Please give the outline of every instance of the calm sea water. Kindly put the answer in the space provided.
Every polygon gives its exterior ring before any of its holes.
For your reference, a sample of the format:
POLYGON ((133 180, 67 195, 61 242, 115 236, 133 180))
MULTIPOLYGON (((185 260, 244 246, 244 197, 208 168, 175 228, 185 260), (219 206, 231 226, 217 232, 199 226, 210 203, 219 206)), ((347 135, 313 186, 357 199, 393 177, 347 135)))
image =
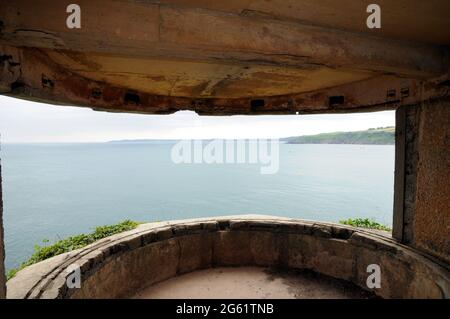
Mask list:
POLYGON ((59 144, 3 145, 0 153, 2 161, 4 197, 4 214, 7 268, 16 267, 32 253, 34 245, 41 243, 43 239, 54 240, 83 232, 90 232, 95 226, 119 222, 125 219, 141 221, 153 221, 233 214, 257 213, 336 222, 343 218, 367 217, 390 226, 392 217, 394 157, 394 146, 342 145, 280 145, 280 168, 278 173, 273 175, 260 175, 260 165, 240 164, 173 164, 170 155, 172 143, 127 143, 123 144, 103 143, 99 144, 59 144))

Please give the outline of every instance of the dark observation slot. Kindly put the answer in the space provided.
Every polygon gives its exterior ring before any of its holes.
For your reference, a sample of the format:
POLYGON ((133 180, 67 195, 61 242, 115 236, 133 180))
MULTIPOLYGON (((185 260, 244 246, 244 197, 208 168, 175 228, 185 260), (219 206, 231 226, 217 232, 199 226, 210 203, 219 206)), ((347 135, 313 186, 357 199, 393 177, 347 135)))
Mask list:
POLYGON ((392 100, 395 99, 397 94, 396 95, 396 91, 395 89, 391 89, 387 91, 387 98, 388 100, 392 100))
POLYGON ((262 111, 265 105, 265 101, 262 99, 253 99, 255 100, 251 100, 251 111, 253 112, 262 111))
POLYGON ((138 94, 130 92, 127 92, 124 97, 124 100, 125 104, 136 104, 136 105, 140 104, 140 98, 138 94))
POLYGON ((409 97, 410 94, 409 89, 408 87, 404 87, 406 88, 401 88, 400 92, 401 94, 401 98, 404 98, 409 97))
POLYGON ((100 99, 102 94, 102 91, 100 89, 96 88, 95 88, 91 90, 91 97, 95 99, 100 99))
POLYGON ((330 107, 342 105, 344 104, 345 100, 344 96, 330 96, 329 99, 329 105, 330 107))
POLYGON ((50 89, 54 87, 54 82, 46 76, 43 74, 42 73, 41 84, 42 82, 42 87, 45 88, 50 88, 50 89))

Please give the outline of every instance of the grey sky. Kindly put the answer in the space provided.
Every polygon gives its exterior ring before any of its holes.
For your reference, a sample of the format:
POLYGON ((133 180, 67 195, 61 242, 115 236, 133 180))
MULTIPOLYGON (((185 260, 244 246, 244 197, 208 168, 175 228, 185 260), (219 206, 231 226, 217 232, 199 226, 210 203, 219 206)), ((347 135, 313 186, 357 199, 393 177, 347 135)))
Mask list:
POLYGON ((0 96, 0 131, 3 143, 50 142, 96 142, 123 139, 151 139, 210 138, 272 138, 338 131, 351 131, 367 129, 372 127, 389 126, 395 125, 395 115, 393 111, 370 113, 323 115, 254 116, 229 116, 225 117, 199 116, 193 112, 180 112, 170 115, 148 115, 117 113, 97 112, 87 108, 56 106, 0 96))

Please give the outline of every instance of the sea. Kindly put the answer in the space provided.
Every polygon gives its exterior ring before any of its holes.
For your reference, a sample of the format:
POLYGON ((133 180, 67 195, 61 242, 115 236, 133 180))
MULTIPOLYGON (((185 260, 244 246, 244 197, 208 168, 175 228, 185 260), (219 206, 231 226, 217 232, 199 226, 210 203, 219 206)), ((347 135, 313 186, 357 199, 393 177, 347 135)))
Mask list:
POLYGON ((116 223, 128 219, 145 222, 213 216, 244 214, 265 214, 312 220, 337 222, 350 218, 368 218, 386 225, 392 225, 394 166, 394 145, 357 145, 293 144, 279 143, 277 157, 278 165, 275 173, 262 174, 262 163, 238 162, 209 163, 204 161, 187 163, 173 160, 174 141, 132 142, 123 141, 114 143, 32 144, 3 144, 0 153, 3 183, 4 218, 7 270, 16 267, 31 255, 35 245, 44 245, 43 240, 51 242, 73 235, 90 232, 97 226, 116 223))

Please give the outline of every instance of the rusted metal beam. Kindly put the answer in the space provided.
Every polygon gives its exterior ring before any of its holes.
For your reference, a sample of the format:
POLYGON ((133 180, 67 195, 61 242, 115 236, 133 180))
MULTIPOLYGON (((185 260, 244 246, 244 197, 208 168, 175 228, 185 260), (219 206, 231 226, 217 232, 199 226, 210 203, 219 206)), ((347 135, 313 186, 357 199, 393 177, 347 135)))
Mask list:
POLYGON ((65 2, 46 0, 34 1, 18 0, 13 2, 4 0, 0 0, 0 18, 1 23, 0 41, 8 45, 104 53, 126 56, 159 57, 233 63, 253 63, 295 66, 301 68, 310 68, 319 65, 337 68, 345 68, 392 73, 412 77, 425 77, 441 75, 448 70, 445 47, 386 39, 374 36, 302 24, 294 21, 285 21, 268 17, 240 15, 211 10, 142 2, 96 1, 81 0, 77 2, 82 8, 82 24, 80 29, 68 29, 65 22, 67 17, 65 2))

